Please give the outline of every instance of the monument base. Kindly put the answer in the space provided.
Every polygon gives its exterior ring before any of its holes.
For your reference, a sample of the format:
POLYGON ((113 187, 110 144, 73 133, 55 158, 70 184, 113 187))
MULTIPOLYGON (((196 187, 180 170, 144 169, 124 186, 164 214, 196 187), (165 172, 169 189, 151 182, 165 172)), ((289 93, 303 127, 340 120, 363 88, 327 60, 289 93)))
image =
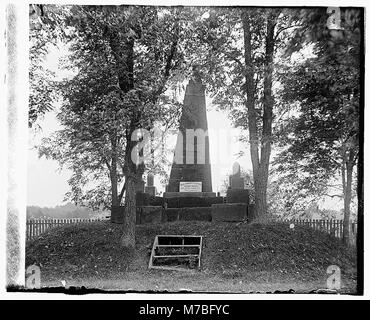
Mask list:
POLYGON ((215 222, 239 222, 247 220, 247 205, 244 203, 228 203, 224 204, 213 204, 211 208, 212 217, 212 221, 215 222))
POLYGON ((208 197, 216 197, 216 193, 214 192, 164 192, 163 194, 163 198, 167 198, 186 197, 201 197, 199 198, 208 197))
POLYGON ((136 224, 155 223, 160 223, 162 222, 163 210, 162 206, 143 206, 141 207, 137 207, 136 214, 136 224))
POLYGON ((246 203, 248 206, 249 202, 250 190, 248 189, 228 189, 227 192, 226 199, 227 203, 246 203))

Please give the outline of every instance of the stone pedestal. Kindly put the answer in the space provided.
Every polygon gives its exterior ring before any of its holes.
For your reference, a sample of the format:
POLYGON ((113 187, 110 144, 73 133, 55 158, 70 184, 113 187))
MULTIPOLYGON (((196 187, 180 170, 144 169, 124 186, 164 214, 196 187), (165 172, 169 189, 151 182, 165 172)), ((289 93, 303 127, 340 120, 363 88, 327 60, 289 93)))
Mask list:
POLYGON ((213 204, 212 207, 212 222, 238 222, 247 220, 247 205, 243 203, 230 203, 226 204, 213 204))
POLYGON ((212 219, 211 211, 211 207, 195 207, 193 208, 187 207, 183 208, 172 208, 164 210, 164 214, 163 219, 164 222, 183 221, 211 221, 212 219))
POLYGON ((249 189, 228 189, 227 191, 226 202, 229 203, 244 203, 248 205, 249 203, 249 193, 250 195, 249 189))
POLYGON ((230 176, 229 179, 229 184, 231 189, 244 189, 244 179, 240 177, 230 176))
POLYGON ((162 206, 143 206, 141 207, 137 207, 136 214, 136 224, 155 223, 161 223, 163 218, 162 216, 163 214, 163 210, 162 206))

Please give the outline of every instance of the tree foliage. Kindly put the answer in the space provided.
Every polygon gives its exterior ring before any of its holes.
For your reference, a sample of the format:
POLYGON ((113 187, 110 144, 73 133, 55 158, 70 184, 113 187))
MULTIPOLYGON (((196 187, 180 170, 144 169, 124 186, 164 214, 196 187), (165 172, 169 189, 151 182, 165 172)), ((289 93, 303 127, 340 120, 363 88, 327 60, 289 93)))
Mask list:
MULTIPOLYGON (((352 182, 353 168, 358 160, 359 138, 360 90, 360 47, 361 35, 359 27, 361 17, 359 10, 347 10, 342 13, 343 20, 342 24, 343 30, 332 32, 326 28, 326 20, 322 19, 316 24, 314 30, 305 30, 314 36, 308 37, 314 48, 314 57, 289 66, 290 72, 281 73, 279 77, 282 84, 281 99, 286 108, 290 108, 290 115, 281 121, 277 133, 277 137, 282 150, 275 161, 277 171, 280 175, 280 184, 287 187, 287 198, 291 199, 291 205, 294 204, 293 197, 297 199, 309 196, 337 196, 338 192, 329 194, 333 190, 330 186, 333 182, 333 177, 341 177, 343 187, 339 190, 339 196, 345 198, 345 217, 349 215, 349 205, 352 195, 352 182)), ((306 19, 312 17, 306 14, 306 19)))
POLYGON ((153 7, 116 7, 75 6, 61 12, 63 28, 68 29, 68 33, 61 36, 70 43, 70 54, 64 62, 64 67, 75 70, 76 74, 72 79, 68 79, 59 84, 57 89, 63 99, 63 103, 57 117, 64 128, 45 141, 39 152, 58 160, 62 165, 66 165, 73 171, 73 175, 69 181, 72 188, 67 197, 76 203, 83 204, 96 208, 102 205, 109 207, 112 200, 109 190, 109 174, 117 165, 116 174, 117 183, 121 184, 120 201, 124 191, 122 185, 125 173, 125 150, 127 143, 126 131, 138 128, 151 129, 158 120, 163 123, 170 123, 172 118, 178 114, 179 104, 168 95, 162 94, 186 76, 183 47, 188 38, 181 25, 187 22, 177 9, 166 10, 153 7), (120 85, 128 79, 130 70, 126 70, 127 64, 123 59, 128 58, 125 49, 116 46, 127 41, 135 41, 132 53, 132 88, 125 91, 120 85), (84 193, 84 189, 92 181, 99 181, 99 185, 84 193), (135 124, 130 122, 135 118, 135 124))
POLYGON ((30 64, 29 69, 30 96, 29 103, 29 128, 36 122, 37 118, 53 108, 53 77, 54 75, 43 66, 43 62, 48 52, 48 47, 56 40, 53 34, 51 26, 46 25, 42 22, 43 12, 40 6, 30 5, 30 18, 29 33, 30 43, 29 60, 30 64))
MULTIPOLYGON (((132 156, 141 138, 138 130, 159 127, 168 128, 178 115, 179 104, 170 93, 188 76, 193 62, 186 50, 191 47, 194 10, 182 8, 165 8, 138 6, 69 6, 62 8, 59 12, 61 24, 59 28, 62 39, 70 44, 70 55, 65 61, 65 67, 75 71, 75 76, 58 84, 57 89, 64 101, 57 117, 64 128, 44 141, 39 154, 48 156, 69 167, 74 172, 70 180, 71 189, 67 196, 69 200, 95 208, 120 206, 124 201, 125 211, 124 233, 122 240, 123 245, 132 246, 134 242, 134 234, 136 210, 135 193, 137 184, 141 181, 146 165, 133 162, 132 156)), ((164 157, 155 158, 156 163, 151 162, 148 167, 158 170, 158 164, 164 157)))
POLYGON ((256 213, 262 217, 267 214, 267 199, 266 199, 271 151, 273 136, 272 132, 275 107, 274 85, 276 69, 278 65, 277 57, 281 49, 287 41, 286 37, 289 28, 296 28, 299 22, 297 9, 268 8, 211 9, 209 18, 200 28, 200 37, 206 48, 207 55, 203 65, 207 72, 207 81, 215 94, 213 102, 223 109, 228 110, 235 126, 245 129, 245 135, 240 138, 249 144, 250 151, 253 168, 253 175, 256 200, 256 213))

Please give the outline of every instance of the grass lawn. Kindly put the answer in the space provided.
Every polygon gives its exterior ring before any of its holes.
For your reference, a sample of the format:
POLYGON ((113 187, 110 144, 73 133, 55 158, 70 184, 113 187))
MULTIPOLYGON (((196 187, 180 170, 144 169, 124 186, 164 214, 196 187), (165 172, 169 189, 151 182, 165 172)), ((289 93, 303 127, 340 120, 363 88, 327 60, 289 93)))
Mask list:
POLYGON ((355 293, 356 285, 356 252, 342 245, 339 240, 323 232, 300 226, 290 229, 288 224, 280 223, 261 224, 229 223, 215 223, 194 221, 159 224, 137 225, 136 250, 132 252, 121 248, 119 244, 121 226, 107 222, 82 223, 51 229, 27 244, 26 251, 26 265, 37 264, 41 269, 41 283, 43 287, 60 286, 63 279, 69 286, 82 286, 107 290, 162 291, 175 292, 181 290, 196 292, 266 292, 284 291, 307 292, 319 289, 325 289, 328 276, 325 271, 329 265, 336 265, 340 267, 342 280, 341 293, 355 293), (200 271, 180 271, 148 270, 148 263, 154 238, 158 234, 184 234, 202 235, 204 239, 200 271))

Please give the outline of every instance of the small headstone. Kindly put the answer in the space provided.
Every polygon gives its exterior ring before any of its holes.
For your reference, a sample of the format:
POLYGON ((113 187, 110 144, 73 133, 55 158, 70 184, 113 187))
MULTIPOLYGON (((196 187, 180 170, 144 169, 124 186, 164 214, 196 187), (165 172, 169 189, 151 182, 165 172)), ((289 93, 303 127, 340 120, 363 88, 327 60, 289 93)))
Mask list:
POLYGON ((154 185, 154 175, 150 173, 149 173, 147 177, 147 186, 145 186, 145 193, 147 193, 151 195, 151 196, 155 196, 156 194, 156 187, 154 185))
POLYGON ((150 173, 149 173, 147 177, 147 186, 154 186, 154 175, 150 173))
POLYGON ((240 166, 238 162, 234 162, 232 169, 232 175, 235 176, 240 177, 240 166))
POLYGON ((234 162, 232 170, 233 174, 229 176, 229 187, 232 189, 244 189, 244 180, 241 176, 240 170, 240 166, 238 162, 234 162))
POLYGON ((246 188, 252 188, 253 184, 252 185, 252 180, 249 174, 246 174, 244 180, 245 178, 245 182, 246 188))

